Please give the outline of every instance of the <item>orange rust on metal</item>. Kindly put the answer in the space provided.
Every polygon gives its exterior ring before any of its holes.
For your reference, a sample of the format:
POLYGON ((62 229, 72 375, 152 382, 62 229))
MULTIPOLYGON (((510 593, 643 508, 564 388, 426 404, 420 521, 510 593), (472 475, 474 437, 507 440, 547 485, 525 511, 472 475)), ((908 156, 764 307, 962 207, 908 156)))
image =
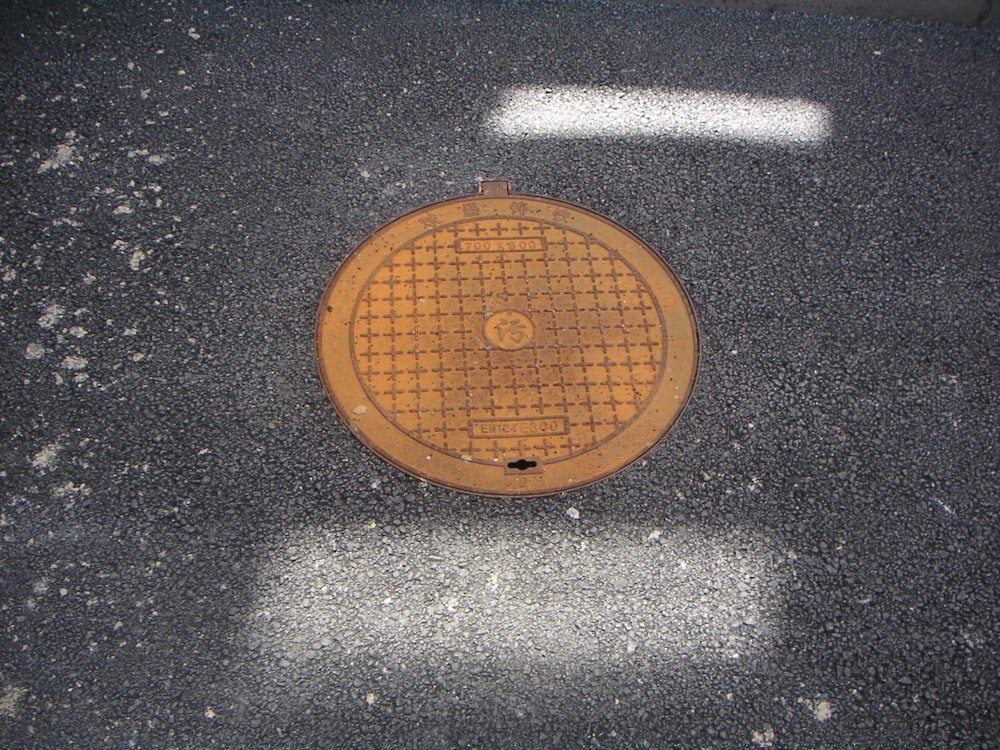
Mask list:
POLYGON ((363 241, 344 261, 325 292, 317 319, 317 351, 320 374, 333 405, 355 435, 379 454, 406 471, 440 485, 483 495, 540 496, 586 485, 615 473, 650 450, 678 419, 692 392, 699 361, 698 333, 692 307, 678 279, 660 257, 630 231, 586 209, 556 200, 512 193, 508 181, 482 182, 475 194, 426 206, 387 224, 363 241))

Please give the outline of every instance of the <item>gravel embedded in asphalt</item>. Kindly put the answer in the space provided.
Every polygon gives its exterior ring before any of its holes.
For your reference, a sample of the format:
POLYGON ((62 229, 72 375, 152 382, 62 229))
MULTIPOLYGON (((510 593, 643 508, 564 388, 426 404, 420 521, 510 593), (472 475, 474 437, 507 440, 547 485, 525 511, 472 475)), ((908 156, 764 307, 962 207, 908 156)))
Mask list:
POLYGON ((1000 731, 997 405, 1000 383, 998 150, 1000 33, 943 26, 588 2, 129 3, 8 2, 0 12, 0 322, 3 357, 0 486, 0 747, 994 747, 1000 731), (315 371, 312 328, 318 299, 338 264, 368 233, 409 209, 471 191, 482 178, 512 178, 516 190, 576 202, 619 221, 661 252, 689 290, 702 328, 703 362, 693 402, 664 443, 619 475, 583 490, 537 500, 480 499, 437 488, 403 474, 365 449, 334 416, 315 371), (496 123, 519 100, 538 108, 509 130, 496 123))

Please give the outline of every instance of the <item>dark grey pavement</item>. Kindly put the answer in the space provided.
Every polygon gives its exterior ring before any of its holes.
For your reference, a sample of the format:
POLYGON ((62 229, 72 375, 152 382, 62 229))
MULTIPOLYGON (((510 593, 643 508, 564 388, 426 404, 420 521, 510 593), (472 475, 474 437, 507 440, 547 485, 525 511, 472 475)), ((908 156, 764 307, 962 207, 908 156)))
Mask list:
POLYGON ((910 21, 933 22, 978 26, 994 27, 1000 24, 997 0, 637 0, 643 2, 674 5, 772 13, 797 13, 835 15, 865 18, 892 18, 910 21))
POLYGON ((231 3, 4 3, 0 16, 0 344, 2 351, 0 511, 0 747, 986 748, 1000 746, 1000 491, 997 405, 1000 400, 1000 34, 953 27, 600 3, 231 3), (664 443, 621 475, 584 490, 533 501, 467 497, 407 477, 362 447, 337 419, 315 374, 312 325, 319 297, 340 260, 373 229, 409 209, 472 190, 479 177, 510 177, 518 190, 580 203, 622 222, 662 253, 690 291, 703 334, 702 374, 689 409, 664 443), (825 113, 827 126, 806 138, 766 138, 715 131, 534 135, 497 126, 498 113, 528 86, 576 93, 582 85, 596 97, 680 91, 722 102, 780 102, 825 113))

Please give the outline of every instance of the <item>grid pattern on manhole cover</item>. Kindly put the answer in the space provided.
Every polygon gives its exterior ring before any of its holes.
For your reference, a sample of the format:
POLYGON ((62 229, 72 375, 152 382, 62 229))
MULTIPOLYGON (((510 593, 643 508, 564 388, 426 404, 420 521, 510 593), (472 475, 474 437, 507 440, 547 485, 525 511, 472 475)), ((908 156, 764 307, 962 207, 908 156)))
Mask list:
POLYGON ((579 207, 549 199, 509 194, 507 183, 484 183, 484 193, 434 204, 392 221, 365 240, 343 263, 325 293, 317 321, 317 352, 322 380, 338 412, 359 438, 386 458, 410 472, 443 485, 482 494, 539 495, 584 485, 620 470, 650 449, 676 420, 691 394, 698 364, 697 328, 686 294, 666 264, 639 239, 611 221, 579 207))
POLYGON ((505 458, 561 459, 589 450, 626 427, 647 403, 662 369, 664 354, 663 325, 657 304, 645 283, 614 251, 561 224, 504 216, 489 222, 470 220, 432 229, 391 253, 362 291, 353 319, 353 354, 361 378, 373 402, 386 417, 420 442, 455 456, 490 464, 505 458))

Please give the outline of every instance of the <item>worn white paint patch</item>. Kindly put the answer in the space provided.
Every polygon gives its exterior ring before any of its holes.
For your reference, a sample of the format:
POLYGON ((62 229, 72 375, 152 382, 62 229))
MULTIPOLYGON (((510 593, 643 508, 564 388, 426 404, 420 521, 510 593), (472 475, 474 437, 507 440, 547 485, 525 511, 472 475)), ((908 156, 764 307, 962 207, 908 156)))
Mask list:
POLYGON ((77 155, 76 148, 70 143, 65 143, 57 146, 51 157, 42 162, 37 171, 39 174, 47 172, 51 170, 58 170, 73 162, 77 155))
POLYGON ((834 715, 833 706, 829 701, 823 700, 819 700, 815 702, 813 710, 815 718, 819 721, 827 721, 834 715))
POLYGON ((768 748, 773 747, 776 737, 773 727, 767 726, 760 731, 754 731, 752 734, 752 742, 762 748, 768 748))
POLYGON ((73 336, 78 339, 82 338, 87 335, 87 330, 80 326, 74 326, 69 329, 68 334, 73 336))
POLYGON ((157 154, 153 154, 148 157, 147 161, 151 164, 155 166, 160 166, 168 162, 168 160, 165 156, 157 154))
POLYGON ((751 533, 719 537, 693 528, 662 535, 660 543, 647 544, 648 530, 626 527, 604 540, 532 542, 553 532, 539 527, 528 537, 524 528, 493 527, 479 540, 447 528, 417 529, 388 543, 375 521, 328 531, 307 528, 289 533, 283 549, 269 552, 260 563, 256 604, 244 631, 248 648, 256 654, 252 667, 264 679, 323 681, 338 662, 347 665, 393 644, 393 658, 418 671, 422 663, 433 664, 440 633, 454 633, 453 647, 509 663, 537 664, 564 672, 586 664, 611 669, 631 653, 684 668, 706 664, 733 664, 766 653, 780 625, 783 572, 778 569, 782 555, 751 533))
POLYGON ((51 303, 45 309, 42 315, 38 318, 37 322, 40 327, 47 329, 52 329, 63 317, 66 311, 64 307, 56 303, 51 303))
POLYGON ((26 346, 24 355, 27 360, 37 360, 43 357, 49 350, 40 344, 33 342, 26 346))
POLYGON ((56 497, 63 498, 69 496, 77 495, 86 496, 90 494, 91 490, 87 484, 83 483, 77 484, 71 481, 67 481, 52 490, 52 494, 56 497))
POLYGON ((62 447, 60 443, 56 442, 46 445, 34 455, 31 461, 32 467, 38 470, 44 470, 51 469, 56 463, 62 447))
POLYGON ((60 365, 62 369, 73 370, 75 371, 85 369, 88 363, 88 359, 86 358, 73 355, 66 356, 60 365))
POLYGON ((955 510, 939 498, 932 498, 944 511, 950 515, 955 515, 955 510))
POLYGON ((27 692, 26 688, 12 685, 5 685, 0 696, 0 716, 11 718, 16 718, 20 701, 27 692))
POLYGON ((117 215, 128 214, 134 213, 134 211, 130 205, 126 204, 121 204, 114 209, 113 213, 117 215))
POLYGON ((142 267, 142 263, 147 257, 146 253, 141 249, 137 249, 130 255, 129 264, 130 268, 134 271, 140 271, 142 267))
POLYGON ((812 700, 803 697, 799 697, 798 702, 806 707, 817 721, 823 722, 827 721, 833 717, 835 713, 835 707, 828 699, 819 698, 812 700))

